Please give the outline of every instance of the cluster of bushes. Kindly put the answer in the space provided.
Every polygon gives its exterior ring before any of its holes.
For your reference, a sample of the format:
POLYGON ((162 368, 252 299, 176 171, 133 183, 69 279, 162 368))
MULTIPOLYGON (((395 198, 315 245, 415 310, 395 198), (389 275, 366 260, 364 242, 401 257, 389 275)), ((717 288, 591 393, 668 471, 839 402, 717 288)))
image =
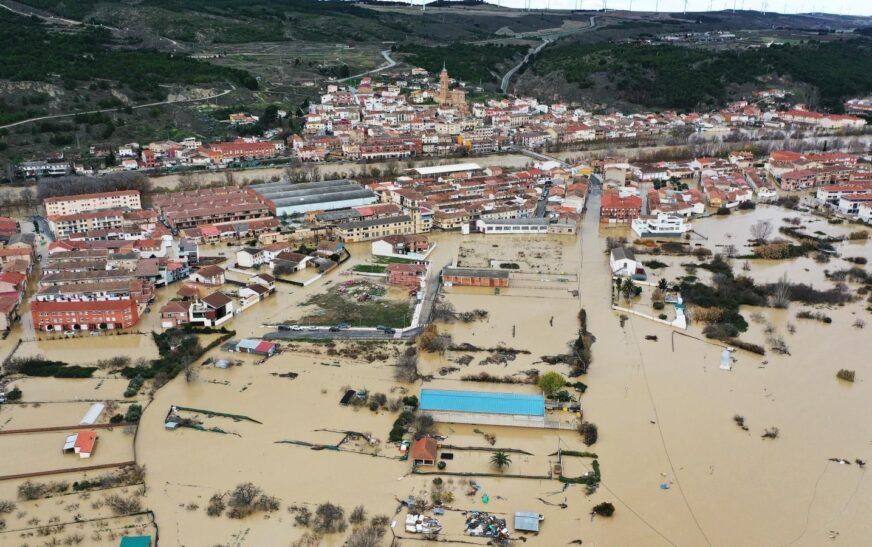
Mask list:
POLYGON ((828 324, 832 323, 832 318, 821 312, 813 312, 809 310, 802 310, 795 315, 799 319, 809 319, 818 321, 824 323, 828 324))
POLYGON ((206 511, 209 516, 220 516, 228 506, 227 516, 234 519, 241 519, 258 512, 273 512, 278 510, 280 505, 279 500, 275 497, 266 495, 260 487, 249 482, 237 485, 233 490, 223 493, 217 493, 212 496, 207 506, 206 511))
POLYGON ((167 330, 161 333, 152 333, 159 352, 158 358, 146 363, 140 363, 135 366, 127 366, 120 371, 123 376, 129 379, 139 378, 161 380, 160 385, 173 378, 180 372, 190 366, 205 353, 223 343, 235 335, 235 331, 220 329, 204 329, 196 327, 187 326, 181 329, 176 328, 167 330), (206 334, 209 333, 222 333, 206 347, 201 346, 196 334, 206 334))
POLYGON ((124 466, 113 472, 102 475, 92 479, 84 479, 73 483, 72 486, 73 491, 82 491, 140 484, 144 481, 145 475, 145 467, 136 464, 124 466))
POLYGON ((40 483, 28 480, 19 485, 17 491, 19 499, 24 500, 34 500, 57 494, 61 494, 67 492, 71 486, 68 481, 55 481, 44 483, 40 483))
POLYGON ((21 399, 23 395, 22 391, 18 387, 14 387, 5 394, 7 401, 17 401, 21 399))
POLYGON ((70 365, 64 362, 49 360, 40 355, 30 357, 21 357, 10 359, 5 366, 6 371, 12 373, 17 373, 29 376, 40 377, 71 378, 90 378, 97 367, 89 366, 70 365))
POLYGON ((131 424, 135 424, 139 422, 142 414, 142 409, 141 405, 135 404, 130 404, 126 412, 124 417, 124 421, 131 424))
POLYGON ((136 396, 142 387, 144 383, 144 378, 138 375, 130 379, 127 387, 124 393, 124 397, 129 398, 136 396))
POLYGON ((665 268, 669 265, 665 263, 654 259, 651 260, 645 261, 642 264, 646 267, 653 270, 665 268))

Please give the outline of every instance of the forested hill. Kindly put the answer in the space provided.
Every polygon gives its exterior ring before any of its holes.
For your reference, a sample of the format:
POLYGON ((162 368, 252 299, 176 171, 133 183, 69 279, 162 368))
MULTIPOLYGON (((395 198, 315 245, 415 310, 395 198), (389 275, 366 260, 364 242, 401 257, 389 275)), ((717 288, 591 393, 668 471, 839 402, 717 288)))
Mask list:
POLYGON ((401 41, 419 39, 440 43, 456 40, 479 40, 490 37, 499 29, 509 29, 513 32, 526 32, 543 28, 560 27, 567 14, 538 13, 532 14, 502 13, 498 10, 477 15, 446 11, 432 16, 425 16, 420 10, 392 11, 380 6, 368 7, 342 1, 296 0, 136 0, 17 0, 46 14, 52 14, 76 20, 122 28, 141 28, 173 40, 190 43, 240 43, 294 40, 331 43, 401 41))
POLYGON ((835 112, 841 111, 843 99, 872 92, 872 40, 864 38, 823 42, 811 41, 793 45, 776 45, 762 48, 738 50, 720 50, 664 45, 602 43, 595 44, 559 43, 542 51, 534 61, 532 77, 561 76, 568 82, 593 94, 609 93, 622 101, 648 108, 689 110, 717 106, 730 99, 731 91, 741 85, 754 83, 763 78, 783 78, 792 83, 810 86, 817 92, 817 106, 835 112))
POLYGON ((87 82, 97 79, 116 81, 151 99, 163 99, 166 92, 159 85, 168 83, 195 84, 228 81, 254 90, 258 83, 245 71, 213 65, 208 63, 147 49, 135 49, 136 44, 116 43, 109 31, 92 27, 61 29, 49 27, 34 17, 22 17, 0 9, 0 79, 19 81, 49 81, 57 78, 74 88, 76 81, 87 82))

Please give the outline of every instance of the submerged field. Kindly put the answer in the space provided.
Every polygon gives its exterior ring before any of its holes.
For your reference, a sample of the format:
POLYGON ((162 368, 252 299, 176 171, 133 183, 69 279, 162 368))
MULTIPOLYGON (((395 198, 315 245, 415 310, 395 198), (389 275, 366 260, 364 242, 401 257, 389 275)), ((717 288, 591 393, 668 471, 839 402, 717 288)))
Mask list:
MULTIPOLYGON (((486 267, 490 260, 517 262, 515 285, 503 290, 451 287, 444 290, 436 332, 449 341, 440 351, 417 351, 417 381, 398 379, 397 362, 414 346, 409 342, 280 342, 282 353, 267 360, 215 349, 198 361, 190 380, 180 374, 147 400, 148 386, 138 399, 146 408, 135 438, 120 427, 105 431, 91 465, 134 459, 146 468, 144 493, 135 484, 87 494, 69 492, 47 500, 21 501, 18 490, 24 479, 0 481, 0 498, 17 504, 0 535, 0 545, 36 544, 37 529, 51 522, 67 525, 45 537, 83 536, 86 544, 107 545, 129 523, 153 535, 150 515, 116 516, 106 500, 115 490, 153 512, 162 545, 225 544, 262 545, 281 535, 290 543, 320 540, 322 545, 341 545, 353 530, 377 528, 386 546, 397 534, 399 543, 412 543, 399 525, 391 533, 386 524, 406 517, 399 499, 440 499, 450 510, 440 518, 445 539, 484 545, 488 540, 464 535, 464 510, 487 510, 511 522, 515 510, 544 514, 539 535, 525 538, 532 545, 563 545, 579 540, 597 545, 822 544, 836 539, 847 545, 862 545, 872 530, 862 515, 872 502, 859 461, 869 460, 870 426, 861 418, 870 397, 869 336, 856 322, 872 318, 862 295, 840 305, 791 302, 784 308, 739 306, 749 326, 738 338, 765 347, 765 356, 737 350, 730 371, 719 370, 724 342, 706 338, 697 322, 684 331, 612 310, 606 239, 630 235, 623 229, 599 229, 594 195, 580 237, 467 236, 433 233, 435 266, 457 259, 469 266, 486 267), (406 397, 420 395, 421 388, 538 393, 531 379, 551 370, 569 376, 568 364, 550 364, 577 337, 582 307, 594 338, 588 374, 570 379, 587 385, 581 399, 584 420, 598 425, 598 440, 588 448, 575 430, 437 424, 434 428, 453 457, 440 475, 415 474, 391 437, 406 397), (594 492, 550 478, 558 448, 589 456, 562 458, 564 476, 578 477, 591 472, 596 458, 602 481, 594 492), (236 513, 229 505, 211 517, 215 497, 229 504, 238 486, 250 481, 263 497, 258 506, 236 513), (342 525, 329 530, 315 516, 328 503, 342 508, 342 525), (168 431, 163 424, 173 405, 177 416, 195 426, 168 431), (604 501, 615 505, 614 516, 590 518, 591 508, 604 501), (501 472, 490 463, 494 453, 506 449, 512 462, 501 472), (366 395, 347 407, 338 403, 348 390, 366 395), (827 315, 831 323, 797 317, 802 310, 827 315), (855 371, 854 383, 835 378, 841 367, 855 371), (772 350, 773 336, 782 338, 787 352, 772 350), (213 366, 217 358, 230 361, 228 369, 213 366), (777 427, 776 439, 762 436, 777 427), (73 523, 78 512, 88 523, 73 523)), ((228 322, 238 338, 263 336, 263 324, 353 321, 391 326, 408 307, 408 292, 382 288, 377 280, 342 274, 358 265, 374 264, 366 244, 351 244, 352 260, 307 288, 280 286, 277 295, 228 322)), ((824 292, 836 285, 825 273, 858 265, 844 258, 872 257, 870 241, 841 241, 827 263, 816 262, 815 255, 782 260, 745 258, 753 224, 766 219, 777 229, 800 222, 807 232, 838 236, 858 229, 773 206, 695 221, 693 245, 717 253, 735 247, 731 270, 760 284, 774 283, 783 275, 824 292)), ((0 430, 75 424, 91 400, 118 400, 123 409, 134 401, 122 397, 127 380, 110 377, 81 380, 26 378, 15 382, 24 392, 23 404, 0 407, 0 430)), ((23 343, 18 353, 89 362, 107 357, 122 343, 125 354, 154 358, 150 336, 120 336, 23 343)), ((29 456, 6 463, 4 474, 82 464, 58 453, 64 432, 0 436, 0 447, 29 456)), ((690 276, 713 285, 712 259, 653 253, 640 259, 665 265, 648 269, 649 281, 674 283, 690 276)), ((77 481, 109 471, 57 475, 34 481, 77 481)), ((650 290, 626 305, 653 313, 650 290)), ((550 418, 570 424, 577 416, 559 410, 550 418)), ((864 285, 847 280, 847 291, 855 296, 864 285)), ((158 321, 147 315, 144 328, 158 321)))

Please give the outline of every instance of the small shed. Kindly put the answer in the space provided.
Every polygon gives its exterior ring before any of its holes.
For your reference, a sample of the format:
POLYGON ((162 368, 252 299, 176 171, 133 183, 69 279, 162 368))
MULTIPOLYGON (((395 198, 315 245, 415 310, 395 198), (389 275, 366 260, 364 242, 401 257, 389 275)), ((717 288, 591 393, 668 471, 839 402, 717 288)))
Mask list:
POLYGON ((253 339, 242 339, 236 344, 235 349, 238 352, 251 353, 266 356, 271 356, 275 353, 277 349, 275 344, 270 342, 253 339))
POLYGON ((104 409, 105 405, 101 403, 95 403, 91 405, 88 411, 85 415, 80 422, 80 425, 91 425, 95 423, 104 409))
POLYGON ((126 536, 122 538, 120 543, 120 547, 151 547, 152 542, 150 536, 146 536, 126 536))
POLYGON ((516 531, 539 532, 540 526, 540 521, 544 519, 539 513, 529 512, 515 512, 514 521, 514 528, 516 531))
POLYGON ((436 440, 430 437, 425 437, 413 442, 411 449, 411 458, 414 465, 425 466, 423 465, 430 466, 435 465, 437 457, 437 452, 438 446, 436 440))

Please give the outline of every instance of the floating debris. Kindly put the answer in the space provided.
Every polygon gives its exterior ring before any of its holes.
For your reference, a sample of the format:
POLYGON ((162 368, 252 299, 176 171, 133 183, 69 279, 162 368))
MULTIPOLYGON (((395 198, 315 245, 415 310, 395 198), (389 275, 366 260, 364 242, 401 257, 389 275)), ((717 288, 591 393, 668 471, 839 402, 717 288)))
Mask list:
POLYGON ((466 528, 466 533, 472 536, 493 538, 502 542, 506 542, 511 538, 505 520, 485 512, 474 511, 467 513, 466 528))

